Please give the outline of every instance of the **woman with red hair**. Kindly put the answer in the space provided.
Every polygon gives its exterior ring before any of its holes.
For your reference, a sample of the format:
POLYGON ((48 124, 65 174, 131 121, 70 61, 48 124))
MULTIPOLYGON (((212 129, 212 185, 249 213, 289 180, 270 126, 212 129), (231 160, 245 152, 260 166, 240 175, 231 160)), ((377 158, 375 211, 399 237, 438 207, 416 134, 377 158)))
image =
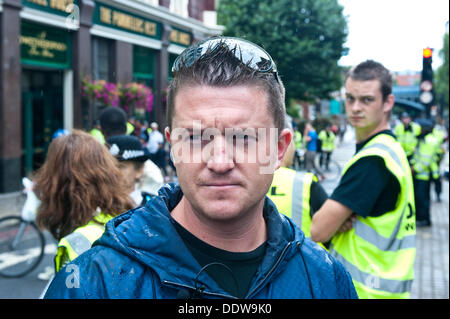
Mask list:
POLYGON ((58 242, 58 250, 55 259, 55 268, 58 272, 63 266, 91 247, 92 243, 102 235, 106 222, 121 213, 133 208, 133 203, 130 197, 116 159, 109 153, 108 149, 89 134, 79 130, 73 130, 71 134, 56 138, 50 144, 45 162, 36 174, 34 190, 41 202, 37 215, 37 223, 42 228, 48 229, 58 242))

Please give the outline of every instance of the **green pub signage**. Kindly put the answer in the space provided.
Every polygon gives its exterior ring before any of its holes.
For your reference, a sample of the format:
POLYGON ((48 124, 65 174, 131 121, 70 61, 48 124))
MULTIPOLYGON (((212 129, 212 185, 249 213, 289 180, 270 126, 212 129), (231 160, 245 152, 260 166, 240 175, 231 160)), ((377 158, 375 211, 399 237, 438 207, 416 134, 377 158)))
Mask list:
POLYGON ((183 30, 172 27, 172 29, 169 38, 170 42, 179 45, 187 47, 191 45, 192 39, 192 37, 190 33, 183 30))
POLYGON ((79 0, 22 0, 22 3, 24 6, 59 15, 68 16, 72 12, 74 5, 78 5, 79 0))
POLYGON ((21 60, 22 64, 61 68, 71 68, 71 35, 69 31, 31 23, 22 22, 21 27, 21 34, 19 40, 21 51, 21 60))
POLYGON ((157 39, 161 39, 161 23, 118 9, 98 2, 96 2, 95 10, 93 16, 93 23, 95 24, 113 28, 119 30, 133 33, 139 35, 157 39))

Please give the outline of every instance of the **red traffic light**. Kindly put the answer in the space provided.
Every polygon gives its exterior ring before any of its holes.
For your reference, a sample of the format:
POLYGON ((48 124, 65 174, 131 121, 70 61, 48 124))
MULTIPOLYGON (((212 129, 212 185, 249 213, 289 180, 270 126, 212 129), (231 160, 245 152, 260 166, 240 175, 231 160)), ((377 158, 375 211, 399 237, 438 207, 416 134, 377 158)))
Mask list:
POLYGON ((430 58, 432 56, 433 50, 430 48, 427 48, 423 49, 423 57, 426 58, 430 58))

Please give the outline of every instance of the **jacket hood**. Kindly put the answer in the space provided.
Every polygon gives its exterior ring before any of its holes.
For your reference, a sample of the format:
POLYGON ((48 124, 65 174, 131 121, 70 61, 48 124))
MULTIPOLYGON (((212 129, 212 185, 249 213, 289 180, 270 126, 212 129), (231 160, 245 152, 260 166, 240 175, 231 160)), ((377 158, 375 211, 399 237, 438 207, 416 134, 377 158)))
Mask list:
MULTIPOLYGON (((201 285, 212 291, 219 291, 226 294, 205 272, 201 272, 201 267, 189 251, 173 226, 174 221, 170 213, 179 202, 184 194, 178 184, 167 184, 159 190, 159 196, 153 198, 143 207, 131 210, 114 218, 106 224, 105 234, 93 245, 100 245, 109 247, 148 267, 165 283, 192 287, 201 285)), ((267 228, 267 246, 265 255, 258 269, 253 282, 257 281, 259 277, 266 276, 279 260, 286 247, 294 241, 303 242, 304 234, 292 224, 290 220, 279 213, 271 200, 266 197, 263 212, 267 228)))

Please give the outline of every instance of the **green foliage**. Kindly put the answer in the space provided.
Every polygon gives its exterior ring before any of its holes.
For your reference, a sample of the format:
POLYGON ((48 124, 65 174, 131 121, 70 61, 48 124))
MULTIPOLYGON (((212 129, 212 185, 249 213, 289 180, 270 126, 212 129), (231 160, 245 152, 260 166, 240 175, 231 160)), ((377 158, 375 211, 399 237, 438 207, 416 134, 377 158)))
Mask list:
POLYGON ((337 90, 342 85, 341 71, 337 62, 346 51, 343 46, 347 36, 347 24, 343 14, 343 9, 336 0, 224 0, 220 0, 218 12, 218 22, 226 27, 224 35, 242 37, 260 45, 270 53, 278 67, 280 76, 286 87, 287 100, 293 98, 312 102, 315 98, 327 98, 331 92, 337 90))
POLYGON ((444 103, 443 107, 448 110, 449 106, 449 33, 444 34, 444 42, 443 47, 439 53, 443 61, 443 63, 437 70, 435 74, 435 89, 436 95, 439 102, 440 96, 444 96, 444 103))

